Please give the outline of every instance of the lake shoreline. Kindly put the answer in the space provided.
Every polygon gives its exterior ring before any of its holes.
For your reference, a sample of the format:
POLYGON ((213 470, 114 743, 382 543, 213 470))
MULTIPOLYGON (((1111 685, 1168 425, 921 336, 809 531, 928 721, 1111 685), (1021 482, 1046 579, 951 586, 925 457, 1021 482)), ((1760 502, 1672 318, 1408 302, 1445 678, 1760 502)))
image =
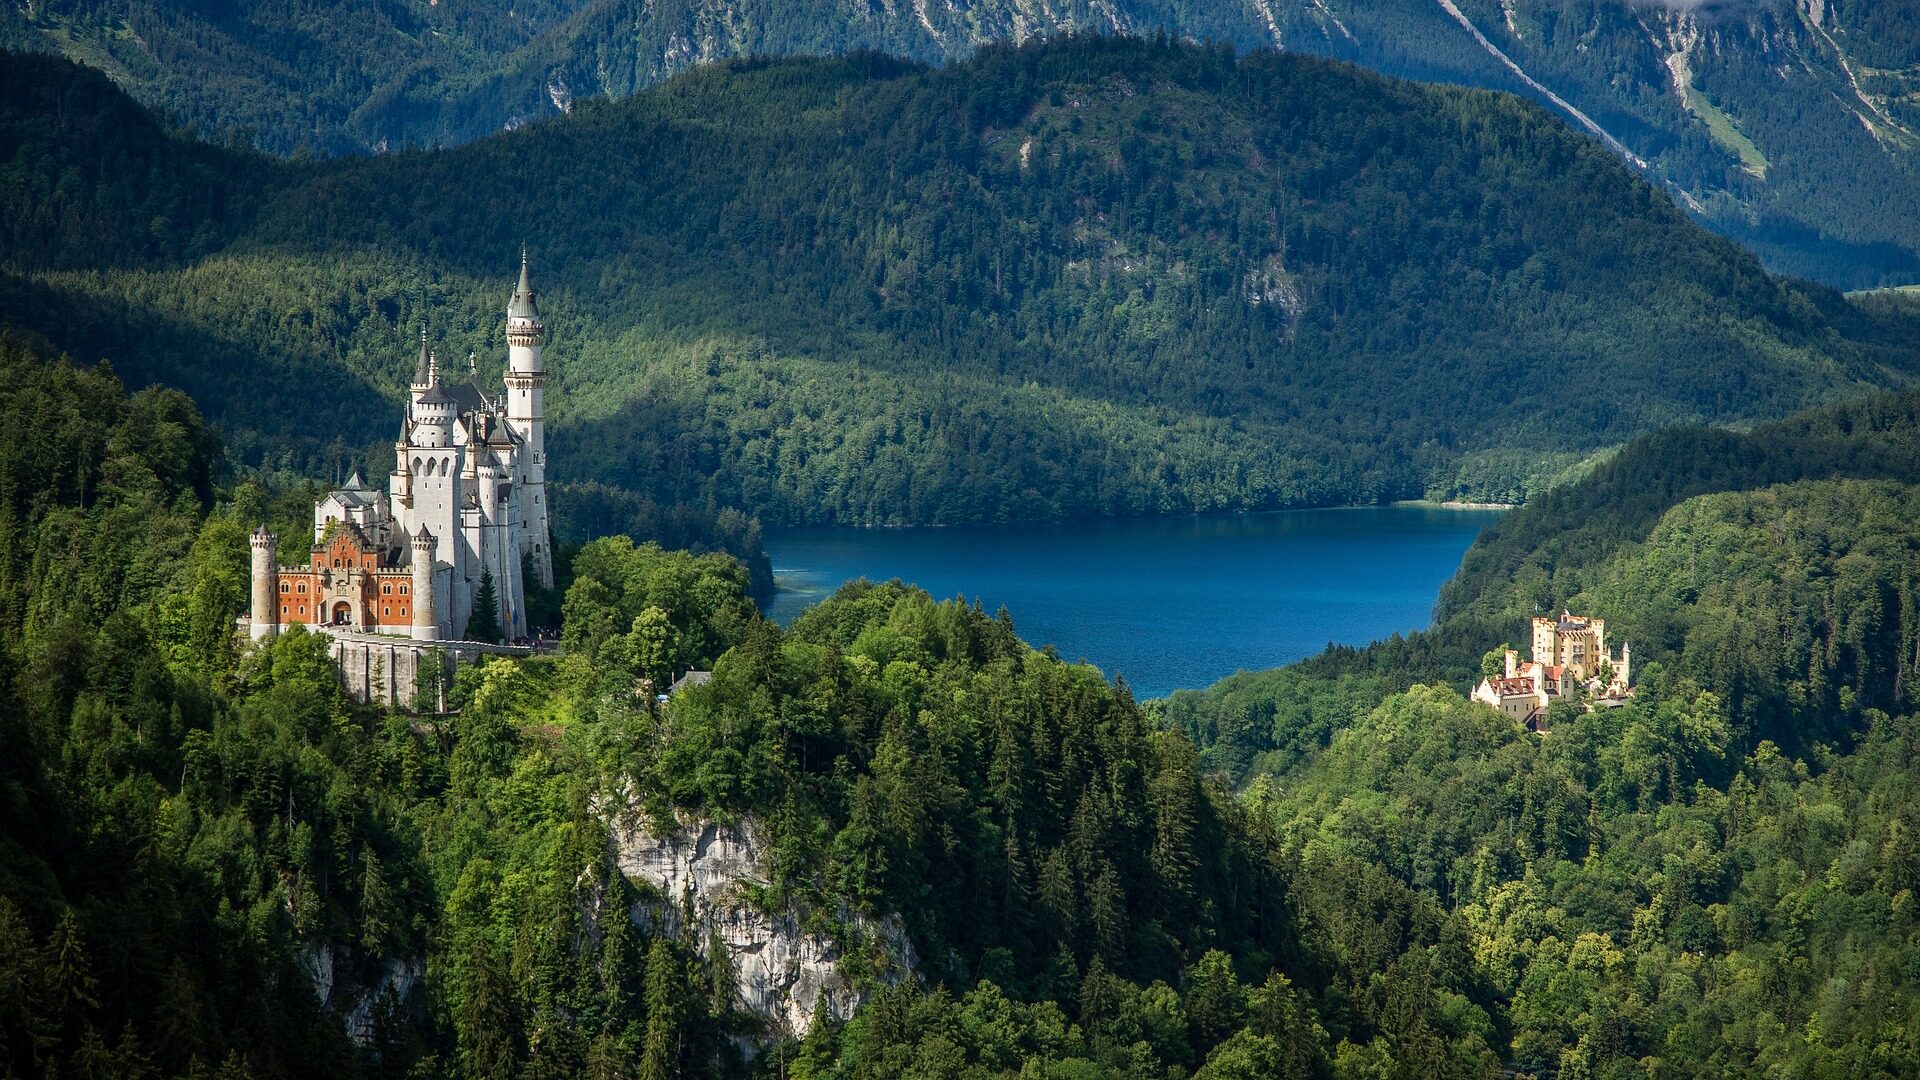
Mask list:
POLYGON ((1523 504, 1448 500, 1408 499, 1377 503, 1359 503, 1252 510, 1212 510, 1162 514, 1080 517, 1034 520, 944 523, 878 523, 870 522, 775 525, 767 528, 788 531, 855 529, 896 531, 993 529, 1112 524, 1177 520, 1192 518, 1232 518, 1288 514, 1321 513, 1329 511, 1392 508, 1489 511, 1512 511, 1523 504))
POLYGON ((1496 502, 1476 502, 1472 501, 1415 499, 1413 500, 1397 500, 1388 505, 1401 507, 1437 509, 1511 511, 1519 508, 1521 504, 1496 502))
POLYGON ((768 530, 763 541, 777 581, 774 596, 762 612, 783 627, 847 581, 902 579, 941 599, 964 595, 992 611, 1005 605, 1024 639, 1036 646, 1052 643, 1063 656, 1093 662, 1107 677, 1124 676, 1142 700, 1207 686, 1239 670, 1267 670, 1316 654, 1331 642, 1356 646, 1429 625, 1434 599, 1480 530, 1497 520, 1497 511, 1420 505, 1376 506, 955 528, 808 528, 768 530))

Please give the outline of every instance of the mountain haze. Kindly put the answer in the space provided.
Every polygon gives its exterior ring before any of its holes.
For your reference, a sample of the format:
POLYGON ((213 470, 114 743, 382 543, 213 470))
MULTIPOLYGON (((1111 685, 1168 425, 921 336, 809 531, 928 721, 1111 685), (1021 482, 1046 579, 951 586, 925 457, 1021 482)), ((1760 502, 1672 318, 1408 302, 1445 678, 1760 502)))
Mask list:
POLYGON ((1515 498, 1607 446, 1669 423, 1746 421, 1909 380, 1918 369, 1910 313, 1766 275, 1754 258, 1703 230, 1596 144, 1514 96, 1396 82, 1323 60, 1094 37, 989 51, 944 70, 879 58, 745 62, 693 71, 653 91, 452 150, 292 165, 167 136, 95 76, 51 60, 9 62, 0 150, 6 163, 8 320, 84 357, 107 356, 136 382, 167 381, 205 400, 247 456, 343 436, 375 467, 423 325, 447 359, 500 352, 498 313, 516 249, 530 241, 553 328, 555 473, 614 484, 672 503, 737 505, 778 521, 927 522, 1269 508, 1439 494, 1515 498))
POLYGON ((449 3, 270 0, 242 5, 71 2, 15 4, 0 14, 0 44, 59 53, 106 70, 143 101, 219 138, 239 137, 277 152, 344 153, 457 143, 561 112, 588 98, 629 95, 700 63, 755 54, 835 54, 866 48, 937 62, 965 59, 979 45, 1071 30, 1150 33, 1331 56, 1395 75, 1516 91, 1550 103, 1558 115, 1618 147, 1720 231, 1753 246, 1772 267, 1850 288, 1920 278, 1920 222, 1906 210, 1920 200, 1920 4, 1858 0, 1154 0, 849 4, 812 0, 496 0, 449 3))

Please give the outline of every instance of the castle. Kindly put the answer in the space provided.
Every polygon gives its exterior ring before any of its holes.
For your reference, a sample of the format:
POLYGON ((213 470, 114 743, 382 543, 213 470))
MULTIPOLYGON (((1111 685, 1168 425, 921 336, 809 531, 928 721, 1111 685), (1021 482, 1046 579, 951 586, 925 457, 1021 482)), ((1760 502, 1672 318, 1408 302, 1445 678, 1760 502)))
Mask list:
POLYGON ((425 642, 460 641, 474 625, 477 606, 491 593, 495 623, 508 641, 528 637, 523 566, 546 588, 553 584, 553 560, 544 472, 544 328, 523 250, 518 284, 506 309, 505 331, 509 348, 503 391, 492 395, 479 384, 471 364, 464 380, 446 379, 423 331, 405 419, 394 447, 395 463, 386 494, 369 488, 359 473, 315 504, 309 561, 296 567, 278 564, 275 539, 263 526, 253 533, 249 635, 258 641, 293 623, 323 628, 337 636, 379 635, 425 642))
POLYGON ((1485 677, 1471 696, 1513 718, 1531 731, 1542 732, 1547 706, 1570 695, 1576 687, 1586 687, 1592 698, 1590 704, 1616 705, 1631 696, 1631 646, 1623 645, 1617 657, 1607 651, 1604 619, 1578 617, 1564 611, 1560 617, 1535 617, 1532 622, 1532 661, 1521 663, 1515 650, 1505 651, 1504 675, 1485 677))

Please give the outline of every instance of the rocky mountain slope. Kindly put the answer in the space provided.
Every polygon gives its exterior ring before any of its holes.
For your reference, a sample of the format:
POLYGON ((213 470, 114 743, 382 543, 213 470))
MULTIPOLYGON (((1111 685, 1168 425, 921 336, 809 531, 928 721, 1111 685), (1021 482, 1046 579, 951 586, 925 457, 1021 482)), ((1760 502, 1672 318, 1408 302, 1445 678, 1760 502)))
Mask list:
POLYGON ((279 153, 372 151, 457 143, 567 110, 584 98, 627 95, 702 62, 755 54, 829 54, 871 48, 935 62, 963 58, 980 44, 1072 30, 1153 33, 1327 55, 1398 75, 1510 90, 1536 97, 1640 166, 1720 231, 1753 246, 1773 268, 1855 287, 1920 278, 1920 219, 1902 209, 1920 202, 1920 4, 1832 0, 992 0, 962 5, 914 0, 849 5, 818 0, 474 0, 453 5, 418 0, 270 2, 228 6, 14 0, 0 16, 0 44, 57 52, 104 69, 140 99, 207 133, 244 138, 279 153))

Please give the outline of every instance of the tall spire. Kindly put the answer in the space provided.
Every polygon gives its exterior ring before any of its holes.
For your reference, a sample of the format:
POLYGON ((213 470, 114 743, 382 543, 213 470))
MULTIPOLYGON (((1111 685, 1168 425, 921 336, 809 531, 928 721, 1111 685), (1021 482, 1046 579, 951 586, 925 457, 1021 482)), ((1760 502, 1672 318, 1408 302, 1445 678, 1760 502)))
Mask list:
POLYGON ((430 384, 432 377, 432 360, 428 342, 427 329, 423 326, 420 333, 420 351, 415 375, 413 381, 414 386, 424 386, 430 384))
POLYGON ((522 319, 538 323, 540 319, 535 293, 531 282, 528 252, 523 244, 521 268, 518 283, 507 310, 509 320, 522 319))

